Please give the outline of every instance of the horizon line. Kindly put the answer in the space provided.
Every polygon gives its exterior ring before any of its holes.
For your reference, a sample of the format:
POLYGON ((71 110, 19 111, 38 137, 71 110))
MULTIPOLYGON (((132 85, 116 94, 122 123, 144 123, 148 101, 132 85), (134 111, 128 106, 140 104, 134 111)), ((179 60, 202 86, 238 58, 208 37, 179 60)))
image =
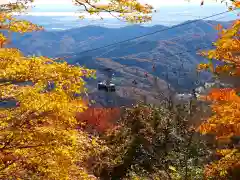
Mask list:
MULTIPOLYGON (((120 25, 117 27, 107 27, 103 25, 91 25, 87 24, 89 25, 83 25, 78 27, 66 28, 59 28, 55 27, 51 28, 46 28, 45 32, 46 31, 48 32, 52 31, 50 32, 61 31, 67 31, 71 30, 78 29, 86 27, 99 27, 107 29, 118 29, 127 27, 132 26, 139 26, 149 28, 156 26, 161 26, 170 27, 175 25, 170 25, 156 24, 150 25, 152 24, 130 24, 120 25)), ((226 21, 210 20, 199 20, 202 21, 207 21, 224 22, 229 22, 229 23, 233 20, 226 21)), ((195 21, 193 20, 185 20, 187 21, 182 21, 178 23, 174 24, 176 25, 184 23, 188 21, 195 21)))

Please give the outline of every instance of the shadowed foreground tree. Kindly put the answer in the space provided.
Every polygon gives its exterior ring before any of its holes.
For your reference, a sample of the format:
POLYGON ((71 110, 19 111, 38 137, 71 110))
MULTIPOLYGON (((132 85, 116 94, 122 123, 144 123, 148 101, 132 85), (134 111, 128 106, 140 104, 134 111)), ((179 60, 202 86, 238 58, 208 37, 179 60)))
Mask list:
MULTIPOLYGON (((240 20, 236 19, 228 29, 222 29, 221 25, 218 25, 217 29, 219 30, 219 38, 214 44, 216 48, 208 51, 204 51, 200 54, 210 60, 209 64, 200 64, 198 69, 208 69, 221 80, 229 84, 233 85, 233 88, 213 89, 205 98, 212 103, 211 107, 214 114, 199 126, 199 131, 204 134, 210 133, 211 134, 215 134, 217 141, 224 147, 219 147, 217 154, 221 157, 220 160, 213 162, 206 167, 205 172, 206 177, 210 179, 227 179, 240 179, 240 154, 239 150, 240 130, 240 98, 239 94, 240 86, 240 77, 239 79, 240 71, 240 20), (214 68, 211 61, 213 59, 218 60, 221 64, 214 68)), ((240 8, 240 2, 232 0, 234 6, 230 9, 240 8)))
POLYGON ((139 179, 190 179, 202 179, 202 168, 208 153, 203 141, 198 136, 195 132, 189 129, 188 116, 185 106, 179 107, 171 111, 166 108, 149 105, 138 104, 132 108, 126 109, 126 110, 120 119, 118 125, 115 129, 108 132, 106 136, 102 137, 106 142, 109 149, 108 151, 104 152, 99 160, 95 159, 95 163, 89 165, 93 168, 94 174, 104 180, 117 179, 129 179, 136 177, 139 179))

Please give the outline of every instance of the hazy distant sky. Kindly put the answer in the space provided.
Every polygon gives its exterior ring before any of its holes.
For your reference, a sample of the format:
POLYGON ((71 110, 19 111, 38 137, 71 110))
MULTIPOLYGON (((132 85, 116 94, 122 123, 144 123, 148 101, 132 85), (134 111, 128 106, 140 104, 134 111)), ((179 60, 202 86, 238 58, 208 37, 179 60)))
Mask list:
MULTIPOLYGON (((153 13, 153 21, 149 24, 153 25, 157 24, 168 25, 172 25, 180 23, 185 21, 194 19, 201 18, 214 14, 223 12, 227 10, 226 4, 219 2, 222 0, 204 0, 204 6, 200 6, 201 0, 190 0, 190 3, 186 0, 138 0, 142 3, 147 3, 151 5, 156 9, 157 9, 157 13, 153 13)), ((53 22, 47 21, 47 19, 41 19, 41 21, 37 21, 37 23, 48 24, 54 23, 54 27, 57 26, 61 27, 63 23, 65 27, 66 26, 72 27, 76 26, 71 24, 76 21, 76 24, 80 24, 77 20, 80 14, 75 12, 78 12, 79 8, 72 4, 72 0, 35 0, 34 4, 35 6, 29 11, 28 15, 37 16, 47 16, 56 17, 53 22)), ((114 17, 107 13, 104 13, 100 15, 106 20, 105 25, 108 26, 118 26, 122 23, 115 19, 114 17)), ((216 17, 210 20, 215 20, 226 21, 233 20, 237 18, 237 12, 232 12, 216 17)), ((99 17, 95 15, 87 15, 87 19, 99 19, 99 17)), ((0 0, 0 3, 3 3, 9 0, 0 0)), ((104 3, 109 2, 108 0, 100 0, 104 3)), ((96 24, 92 20, 89 24, 96 24)), ((102 21, 97 23, 103 23, 102 21)), ((82 21, 81 24, 84 24, 82 21)))
MULTIPOLYGON (((160 11, 164 9, 165 8, 174 8, 174 12, 178 7, 180 12, 182 9, 187 8, 197 8, 202 11, 198 15, 199 11, 193 14, 195 16, 203 15, 205 11, 211 7, 213 14, 215 10, 218 11, 222 11, 226 10, 226 8, 225 3, 220 3, 221 0, 206 0, 204 1, 205 5, 200 7, 201 0, 189 0, 191 1, 185 0, 137 0, 142 3, 147 3, 151 5, 156 9, 160 11)), ((80 9, 74 5, 73 6, 72 0, 34 0, 34 3, 32 3, 36 6, 30 10, 29 15, 35 15, 40 16, 38 15, 51 16, 61 16, 65 14, 67 16, 73 16, 80 15, 75 13, 80 9)), ((109 2, 109 0, 101 0, 100 3, 105 3, 109 2)), ((108 15, 110 14, 104 14, 102 15, 105 16, 112 17, 108 15)), ((0 0, 0 2, 8 1, 10 0, 0 0)), ((10 1, 14 1, 16 0, 12 0, 10 1)))
MULTIPOLYGON (((174 6, 183 5, 192 4, 199 5, 201 2, 201 0, 191 0, 190 3, 186 0, 139 0, 139 2, 146 3, 150 4, 157 8, 157 7, 166 6, 174 6)), ((43 4, 47 5, 51 4, 54 5, 61 4, 68 5, 66 4, 70 4, 73 2, 70 0, 35 0, 35 3, 33 4, 43 4)), ((215 5, 220 4, 220 1, 218 0, 218 3, 216 3, 216 0, 205 0, 206 4, 213 4, 215 5)), ((103 2, 108 2, 110 1, 104 0, 100 1, 103 2)))
MULTIPOLYGON (((156 8, 158 8, 162 6, 177 6, 196 5, 200 5, 200 4, 202 0, 137 0, 142 3, 147 3, 154 6, 156 8)), ((59 6, 63 6, 61 5, 68 6, 72 6, 72 0, 34 0, 34 4, 38 6, 41 5, 41 6, 45 5, 49 7, 50 5, 52 8, 56 8, 59 6)), ((212 5, 216 6, 220 5, 221 7, 221 0, 204 0, 205 5, 212 5)), ((8 1, 13 2, 17 0, 0 0, 0 4, 3 3, 10 2, 8 1)), ((101 0, 101 3, 105 3, 109 2, 109 0, 101 0)), ((230 2, 230 0, 226 0, 224 1, 230 2)))

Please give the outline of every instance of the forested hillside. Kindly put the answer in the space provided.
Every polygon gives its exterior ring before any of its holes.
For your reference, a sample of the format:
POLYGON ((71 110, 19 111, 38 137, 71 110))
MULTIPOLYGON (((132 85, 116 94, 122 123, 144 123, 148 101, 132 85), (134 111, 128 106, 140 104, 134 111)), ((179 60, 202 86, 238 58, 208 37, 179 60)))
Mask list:
MULTIPOLYGON (((211 42, 217 38, 217 32, 214 27, 220 22, 225 28, 232 22, 202 21, 194 22, 184 22, 185 25, 165 31, 131 41, 123 43, 113 47, 109 47, 94 51, 82 53, 83 51, 100 47, 113 43, 126 40, 130 38, 165 29, 168 27, 158 25, 151 27, 145 27, 138 25, 129 26, 122 28, 114 29, 95 26, 89 26, 62 31, 33 32, 22 35, 15 33, 12 37, 12 43, 8 46, 17 47, 26 55, 43 55, 51 57, 66 57, 66 61, 73 64, 77 63, 97 70, 97 80, 101 81, 107 78, 103 68, 113 68, 115 73, 113 81, 118 87, 117 96, 112 96, 118 105, 129 104, 129 98, 135 100, 140 98, 144 95, 148 97, 149 102, 159 101, 159 96, 153 88, 154 84, 153 80, 155 75, 159 78, 158 83, 161 91, 166 91, 166 82, 170 84, 176 91, 186 93, 207 81, 211 79, 210 74, 203 73, 198 77, 195 71, 196 65, 200 62, 207 62, 205 59, 196 54, 196 51, 206 49, 211 47, 211 42), (149 74, 149 78, 143 77, 146 72, 149 74), (131 82, 138 81, 137 85, 131 82), (203 83, 195 83, 200 80, 203 83), (137 97, 135 91, 139 94, 137 97)), ((96 92, 97 81, 88 81, 89 88, 93 93, 92 98, 99 102, 104 100, 104 96, 96 92)))

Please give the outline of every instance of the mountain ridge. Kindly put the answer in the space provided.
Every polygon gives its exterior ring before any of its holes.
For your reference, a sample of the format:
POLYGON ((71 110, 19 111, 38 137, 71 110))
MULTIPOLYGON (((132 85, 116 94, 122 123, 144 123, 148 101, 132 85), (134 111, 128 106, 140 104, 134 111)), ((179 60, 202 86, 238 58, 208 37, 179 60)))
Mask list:
MULTIPOLYGON (((98 81, 101 81, 107 78, 106 74, 102 69, 111 67, 114 71, 114 82, 117 87, 117 96, 122 97, 126 99, 131 98, 137 94, 133 91, 134 87, 138 92, 147 93, 152 102, 158 94, 154 88, 156 84, 156 76, 161 91, 166 92, 169 82, 174 90, 181 92, 190 91, 197 86, 195 83, 198 78, 202 81, 210 80, 210 75, 206 73, 198 77, 195 73, 196 65, 200 62, 206 62, 207 60, 200 56, 196 55, 197 49, 208 49, 212 47, 212 43, 217 37, 217 31, 213 28, 220 22, 212 21, 201 21, 193 22, 189 21, 187 25, 179 25, 178 27, 167 30, 163 30, 168 27, 157 25, 151 27, 135 26, 131 26, 120 28, 108 28, 96 26, 89 26, 61 31, 48 31, 28 33, 21 36, 14 33, 11 47, 16 47, 23 51, 24 55, 29 55, 33 54, 54 57, 62 57, 69 56, 66 60, 71 64, 79 64, 90 68, 97 69, 98 81), (82 52, 119 42, 120 41, 127 41, 109 47, 83 53, 82 52), (135 39, 131 41, 126 40, 154 32, 159 30, 163 32, 141 38, 135 39), (132 85, 134 80, 138 81, 138 85, 132 85), (126 88, 129 96, 123 94, 126 88), (146 73, 150 74, 147 78, 143 75, 146 73), (155 64, 155 71, 152 69, 155 64)), ((96 86, 97 82, 93 80, 88 80, 88 86, 92 94, 97 92, 96 86)), ((229 26, 232 22, 222 22, 223 27, 229 26)))

